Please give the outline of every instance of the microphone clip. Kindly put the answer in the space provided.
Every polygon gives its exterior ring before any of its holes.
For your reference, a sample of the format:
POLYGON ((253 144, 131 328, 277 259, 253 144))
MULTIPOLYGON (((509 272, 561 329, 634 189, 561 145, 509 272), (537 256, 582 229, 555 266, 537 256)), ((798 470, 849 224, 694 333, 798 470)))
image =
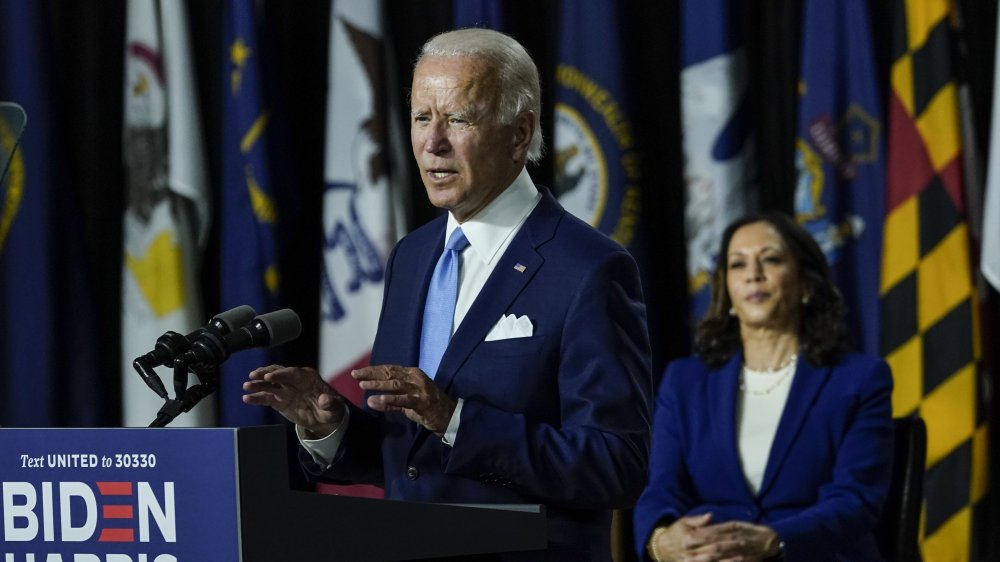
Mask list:
POLYGON ((165 402, 159 411, 156 418, 148 427, 164 427, 179 415, 188 412, 202 399, 212 394, 219 388, 220 370, 217 364, 201 363, 194 365, 189 365, 180 357, 174 361, 174 378, 175 398, 164 396, 165 402), (189 371, 198 377, 199 383, 187 389, 187 381, 189 371))

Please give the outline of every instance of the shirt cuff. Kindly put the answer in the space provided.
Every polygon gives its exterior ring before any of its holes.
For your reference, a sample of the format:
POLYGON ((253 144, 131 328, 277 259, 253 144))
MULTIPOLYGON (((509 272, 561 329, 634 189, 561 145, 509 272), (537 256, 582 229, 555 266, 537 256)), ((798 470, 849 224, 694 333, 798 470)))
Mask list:
POLYGON ((308 439, 305 428, 295 425, 296 435, 300 443, 318 465, 324 470, 330 467, 341 445, 348 426, 350 412, 345 404, 343 417, 340 424, 328 435, 319 439, 308 439))
POLYGON ((454 447, 460 422, 462 407, 464 403, 464 399, 460 398, 457 401, 456 407, 443 436, 442 440, 446 445, 454 447))

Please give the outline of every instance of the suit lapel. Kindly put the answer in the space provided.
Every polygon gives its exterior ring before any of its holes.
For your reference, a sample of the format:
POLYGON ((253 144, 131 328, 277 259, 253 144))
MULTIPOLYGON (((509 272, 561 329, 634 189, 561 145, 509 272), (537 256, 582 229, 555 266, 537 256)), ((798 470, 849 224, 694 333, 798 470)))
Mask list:
POLYGON ((814 368, 804 358, 800 358, 788 397, 773 441, 760 490, 758 495, 763 497, 774 483, 791 447, 800 431, 822 388, 830 376, 831 368, 814 368))
POLYGON ((538 246, 551 239, 558 221, 564 211, 544 189, 543 196, 502 256, 451 340, 443 356, 435 380, 441 388, 447 390, 462 366, 476 347, 483 341, 490 330, 544 264, 544 260, 537 251, 538 246))
MULTIPOLYGON (((396 257, 400 263, 392 265, 400 268, 400 272, 410 272, 422 288, 418 298, 397 298, 394 318, 385 321, 398 324, 400 329, 394 331, 398 336, 395 341, 385 344, 399 346, 398 364, 418 366, 424 307, 428 289, 434 268, 444 248, 444 237, 447 221, 442 217, 439 225, 429 235, 430 240, 415 240, 417 250, 396 257)), ((424 433, 422 426, 414 423, 407 423, 403 425, 414 440, 424 433)), ((402 274, 396 282, 410 282, 410 278, 402 274)), ((403 414, 394 414, 404 419, 403 414)), ((403 287, 403 293, 409 292, 403 287)))
POLYGON ((753 495, 746 483, 746 479, 739 456, 739 446, 736 429, 737 419, 737 398, 739 394, 739 380, 742 363, 742 351, 738 351, 719 371, 710 374, 713 378, 711 394, 714 398, 710 415, 719 422, 718 431, 712 432, 720 436, 721 442, 719 448, 722 456, 720 460, 723 464, 731 482, 736 482, 748 499, 752 500, 753 495))
MULTIPOLYGON (((544 259, 536 252, 539 246, 553 237, 556 225, 564 212, 562 208, 548 192, 541 188, 542 198, 504 253, 446 348, 434 380, 439 387, 445 391, 449 389, 457 373, 479 343, 483 341, 491 328, 542 266, 544 259), (519 264, 525 266, 523 272, 513 268, 519 264)), ((424 303, 427 289, 437 258, 443 251, 443 231, 423 281, 424 291, 415 314, 418 320, 415 326, 417 358, 419 354, 419 343, 424 303)), ((420 445, 431 433, 422 426, 413 423, 413 436, 409 456, 413 455, 420 445)))

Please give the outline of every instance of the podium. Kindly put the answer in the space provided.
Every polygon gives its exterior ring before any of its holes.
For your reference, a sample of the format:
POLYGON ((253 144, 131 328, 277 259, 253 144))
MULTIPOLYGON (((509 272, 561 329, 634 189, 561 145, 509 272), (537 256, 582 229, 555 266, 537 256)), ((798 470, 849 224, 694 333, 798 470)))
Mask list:
POLYGON ((177 562, 198 561, 269 562, 285 560, 334 561, 411 560, 542 549, 546 548, 546 523, 541 505, 479 506, 417 503, 326 495, 294 488, 289 474, 298 467, 288 453, 287 428, 276 426, 244 428, 96 429, 0 429, 0 522, 3 526, 0 557, 4 562, 177 562))

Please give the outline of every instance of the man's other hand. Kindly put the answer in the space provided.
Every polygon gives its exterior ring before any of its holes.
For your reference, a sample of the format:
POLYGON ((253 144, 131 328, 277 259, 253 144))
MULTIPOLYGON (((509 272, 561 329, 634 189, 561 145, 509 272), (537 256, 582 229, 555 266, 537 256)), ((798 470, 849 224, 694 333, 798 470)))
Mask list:
POLYGON ((444 434, 457 405, 457 401, 440 390, 429 377, 418 368, 393 365, 376 365, 355 370, 350 374, 359 382, 362 389, 373 393, 367 400, 367 405, 374 410, 382 412, 402 412, 411 420, 423 426, 439 436, 444 434))
POLYGON ((243 399, 244 403, 271 407, 291 422, 311 433, 314 438, 322 438, 333 432, 341 423, 345 409, 344 399, 322 379, 316 370, 311 368, 271 365, 256 369, 250 373, 249 378, 243 385, 244 394, 243 399))

